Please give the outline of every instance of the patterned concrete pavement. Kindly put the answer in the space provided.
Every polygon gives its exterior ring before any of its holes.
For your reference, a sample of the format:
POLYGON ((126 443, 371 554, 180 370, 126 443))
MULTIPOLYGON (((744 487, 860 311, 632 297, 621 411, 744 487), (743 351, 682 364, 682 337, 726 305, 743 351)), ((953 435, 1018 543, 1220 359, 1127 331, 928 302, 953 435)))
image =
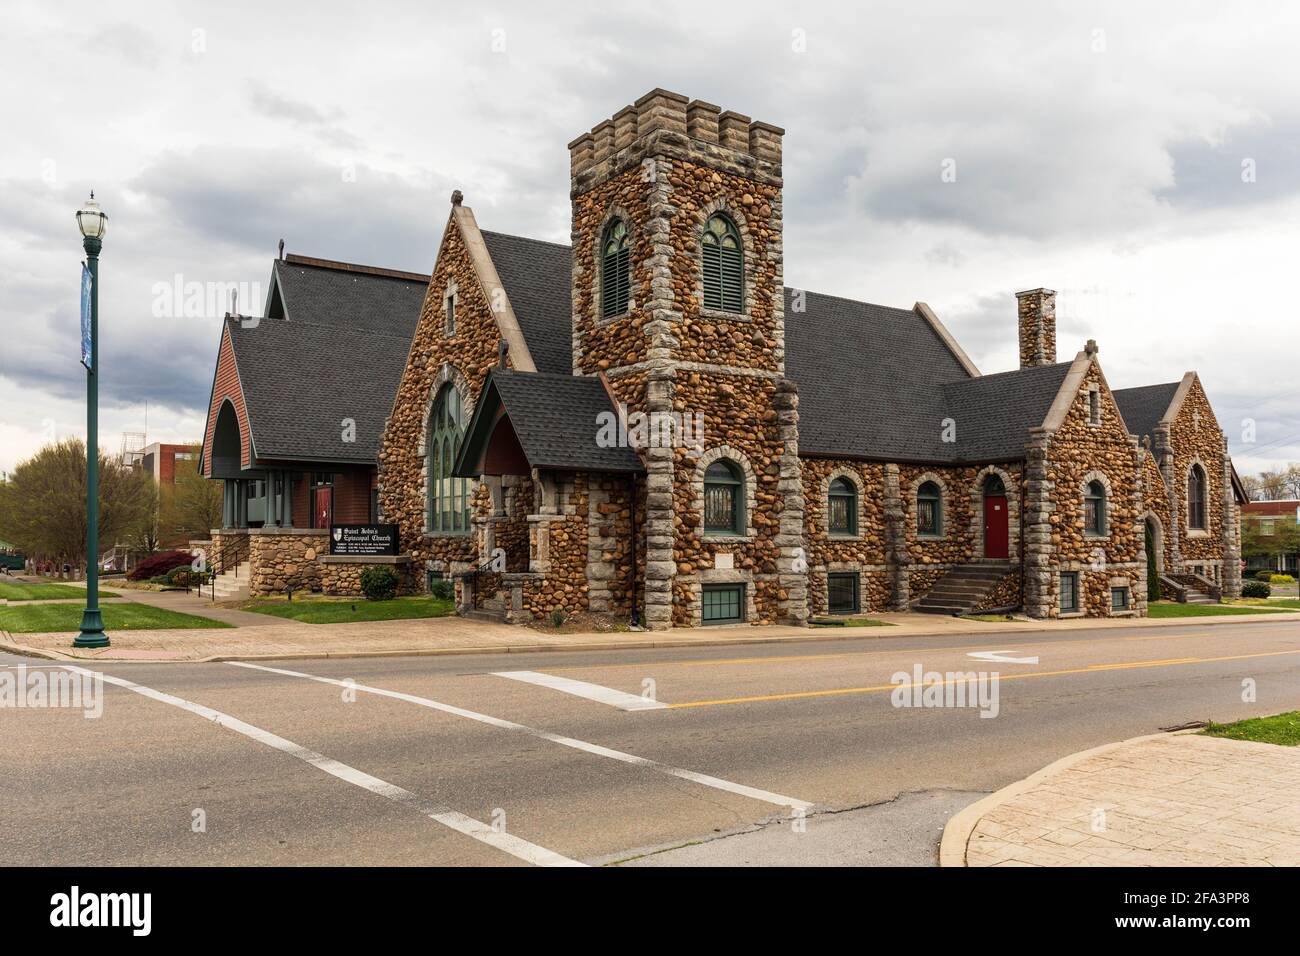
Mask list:
POLYGON ((1300 748, 1208 737, 1190 731, 1141 737, 1071 755, 959 812, 946 825, 941 851, 942 866, 1300 866, 1300 748))

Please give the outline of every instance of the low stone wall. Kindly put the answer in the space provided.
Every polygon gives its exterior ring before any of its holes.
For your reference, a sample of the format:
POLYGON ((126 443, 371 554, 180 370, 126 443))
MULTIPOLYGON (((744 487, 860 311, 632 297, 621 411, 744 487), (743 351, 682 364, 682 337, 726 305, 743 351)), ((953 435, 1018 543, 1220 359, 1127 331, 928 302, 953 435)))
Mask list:
POLYGON ((392 567, 399 577, 397 595, 415 594, 423 589, 417 585, 411 559, 408 555, 366 557, 336 556, 325 554, 318 557, 320 589, 327 595, 344 596, 364 596, 361 584, 361 575, 366 568, 379 565, 392 567))
POLYGON ((289 587, 298 590, 319 590, 321 586, 321 565, 316 561, 319 555, 328 554, 328 529, 261 528, 249 530, 250 556, 250 593, 255 596, 283 593, 289 587))

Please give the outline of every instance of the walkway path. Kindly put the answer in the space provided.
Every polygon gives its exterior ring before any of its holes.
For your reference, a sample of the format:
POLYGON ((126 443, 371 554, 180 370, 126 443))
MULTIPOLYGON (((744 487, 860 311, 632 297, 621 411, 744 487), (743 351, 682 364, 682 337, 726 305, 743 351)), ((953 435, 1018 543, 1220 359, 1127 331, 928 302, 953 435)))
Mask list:
POLYGON ((946 827, 941 852, 942 866, 1300 866, 1300 748, 1179 733, 1141 737, 1074 754, 954 815, 946 827))

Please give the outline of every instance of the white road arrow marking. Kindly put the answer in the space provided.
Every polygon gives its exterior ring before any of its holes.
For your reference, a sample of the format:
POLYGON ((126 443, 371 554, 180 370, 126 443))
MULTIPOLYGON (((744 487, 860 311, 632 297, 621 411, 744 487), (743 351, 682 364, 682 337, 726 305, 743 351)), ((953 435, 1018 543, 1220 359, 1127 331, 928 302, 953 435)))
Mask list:
POLYGON ((992 662, 1011 663, 1039 664, 1039 656, 1022 657, 1009 656, 1009 651, 984 651, 982 652, 969 652, 967 656, 980 660, 992 662))

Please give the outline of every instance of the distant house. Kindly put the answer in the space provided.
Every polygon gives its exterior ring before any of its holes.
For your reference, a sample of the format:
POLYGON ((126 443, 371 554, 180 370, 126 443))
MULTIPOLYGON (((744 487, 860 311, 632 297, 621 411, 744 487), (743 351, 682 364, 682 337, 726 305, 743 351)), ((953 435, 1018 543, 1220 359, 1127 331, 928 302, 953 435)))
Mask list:
POLYGON ((1248 575, 1263 570, 1296 575, 1298 556, 1296 548, 1300 543, 1294 533, 1300 512, 1300 500, 1251 501, 1242 506, 1242 535, 1254 545, 1245 556, 1248 575), (1277 548, 1265 550, 1270 538, 1276 542, 1277 548))

